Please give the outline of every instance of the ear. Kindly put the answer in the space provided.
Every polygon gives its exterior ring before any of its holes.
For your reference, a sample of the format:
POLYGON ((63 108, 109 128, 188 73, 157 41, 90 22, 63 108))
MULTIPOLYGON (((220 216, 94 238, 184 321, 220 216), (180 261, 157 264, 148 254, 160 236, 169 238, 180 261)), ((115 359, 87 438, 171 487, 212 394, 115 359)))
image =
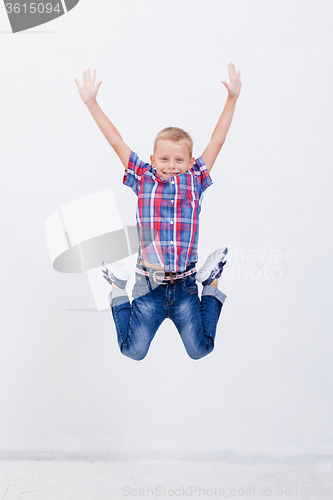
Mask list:
POLYGON ((193 156, 190 160, 190 168, 192 168, 195 161, 195 159, 193 156))
POLYGON ((152 167, 155 168, 155 160, 154 155, 150 155, 150 159, 152 167))

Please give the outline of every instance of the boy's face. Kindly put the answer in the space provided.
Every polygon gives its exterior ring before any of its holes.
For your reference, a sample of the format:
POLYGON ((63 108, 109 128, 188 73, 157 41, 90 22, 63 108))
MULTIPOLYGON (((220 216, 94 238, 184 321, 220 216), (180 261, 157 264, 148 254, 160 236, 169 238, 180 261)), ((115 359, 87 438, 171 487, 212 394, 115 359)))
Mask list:
POLYGON ((156 147, 155 154, 150 156, 152 167, 156 169, 157 174, 163 179, 166 180, 170 177, 184 173, 192 167, 195 159, 190 157, 189 147, 186 141, 181 141, 176 143, 169 140, 159 140, 156 147))

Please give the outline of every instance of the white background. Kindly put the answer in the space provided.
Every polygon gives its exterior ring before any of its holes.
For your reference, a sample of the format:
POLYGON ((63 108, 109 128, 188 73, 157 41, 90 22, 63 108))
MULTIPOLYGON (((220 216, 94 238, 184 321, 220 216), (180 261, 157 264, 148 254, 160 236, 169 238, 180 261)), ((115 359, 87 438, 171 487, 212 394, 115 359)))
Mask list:
POLYGON ((120 1, 82 0, 72 11, 56 20, 26 32, 12 34, 4 7, 0 5, 1 191, 1 249, 0 450, 5 451, 39 451, 76 453, 189 452, 216 452, 302 454, 327 454, 332 452, 332 264, 331 173, 333 5, 330 0, 207 0, 124 0, 120 1), (96 68, 102 81, 98 101, 133 150, 144 160, 148 160, 156 132, 168 125, 181 126, 193 135, 195 155, 199 157, 207 143, 226 100, 226 91, 220 81, 227 78, 227 64, 232 60, 242 72, 243 87, 230 133, 211 175, 215 184, 205 194, 201 221, 200 259, 219 246, 227 244, 230 250, 228 270, 219 286, 228 296, 218 328, 215 351, 199 362, 188 358, 175 328, 169 320, 163 323, 144 362, 135 362, 120 355, 111 314, 93 312, 94 304, 86 275, 59 274, 51 268, 43 224, 50 213, 74 199, 112 187, 125 224, 134 224, 135 195, 122 184, 123 167, 85 109, 74 82, 87 67, 96 68))

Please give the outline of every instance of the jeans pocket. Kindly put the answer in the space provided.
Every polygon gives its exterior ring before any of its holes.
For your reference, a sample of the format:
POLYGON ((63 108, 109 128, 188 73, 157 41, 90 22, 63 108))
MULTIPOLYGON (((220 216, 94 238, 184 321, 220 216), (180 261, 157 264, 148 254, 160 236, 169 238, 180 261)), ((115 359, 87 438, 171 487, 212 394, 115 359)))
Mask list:
POLYGON ((191 293, 195 293, 199 290, 198 289, 195 277, 191 276, 190 276, 183 280, 182 285, 183 290, 191 293))
POLYGON ((133 288, 132 293, 133 298, 136 298, 145 295, 150 292, 149 284, 147 280, 147 277, 139 274, 140 273, 136 273, 136 281, 133 288))

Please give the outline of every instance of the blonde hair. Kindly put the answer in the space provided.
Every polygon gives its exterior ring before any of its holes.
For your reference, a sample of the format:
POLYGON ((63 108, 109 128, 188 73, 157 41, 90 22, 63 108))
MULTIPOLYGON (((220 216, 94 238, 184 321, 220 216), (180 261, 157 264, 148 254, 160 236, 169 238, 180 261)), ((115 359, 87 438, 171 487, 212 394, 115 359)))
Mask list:
POLYGON ((176 143, 181 141, 185 141, 188 145, 190 157, 192 157, 193 142, 191 136, 186 132, 182 129, 177 127, 167 127, 160 131, 157 135, 154 142, 154 155, 156 150, 158 142, 162 140, 170 140, 176 143))

